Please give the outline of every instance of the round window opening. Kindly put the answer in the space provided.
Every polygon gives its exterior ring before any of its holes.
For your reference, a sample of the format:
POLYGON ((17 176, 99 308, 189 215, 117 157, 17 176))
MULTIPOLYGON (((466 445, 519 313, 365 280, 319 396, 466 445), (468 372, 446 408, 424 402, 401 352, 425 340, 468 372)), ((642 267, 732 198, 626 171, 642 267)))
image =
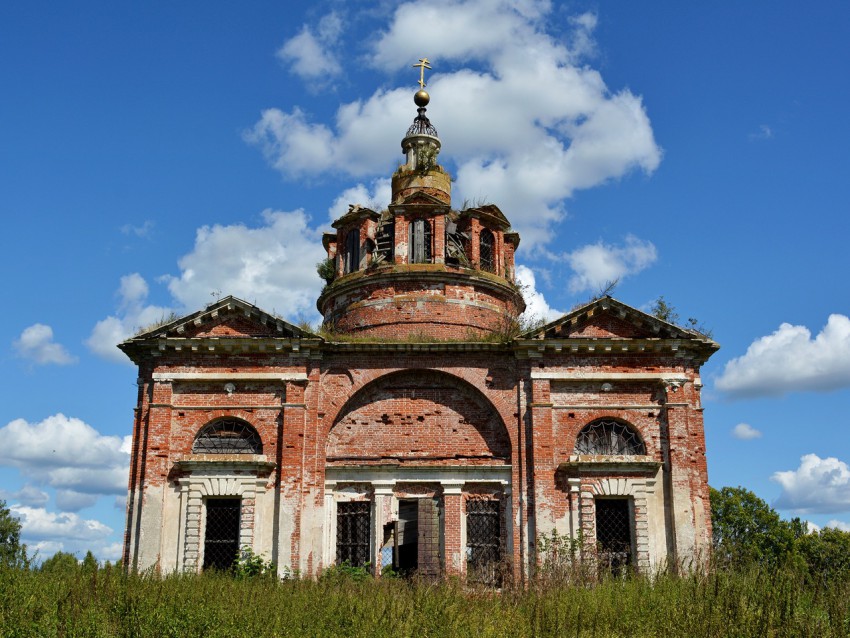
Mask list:
POLYGON ((639 435, 626 424, 616 421, 601 420, 589 424, 582 429, 577 438, 575 449, 575 453, 579 455, 646 455, 645 446, 639 435))

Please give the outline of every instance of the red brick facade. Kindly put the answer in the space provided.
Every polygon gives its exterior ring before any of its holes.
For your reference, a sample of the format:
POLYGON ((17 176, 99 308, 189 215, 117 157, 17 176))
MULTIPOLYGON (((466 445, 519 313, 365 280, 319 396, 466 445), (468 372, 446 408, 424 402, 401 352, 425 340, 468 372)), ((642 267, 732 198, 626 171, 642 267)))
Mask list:
MULTIPOLYGON (((493 572, 528 576, 543 559, 538 541, 556 535, 576 539, 584 556, 613 555, 643 570, 704 557, 710 546, 710 523, 699 369, 718 346, 700 334, 668 324, 608 297, 588 304, 539 329, 518 335, 516 319, 525 306, 514 282, 514 252, 520 239, 495 205, 452 211, 447 175, 436 165, 416 166, 412 152, 394 179, 394 202, 381 213, 354 206, 323 239, 333 274, 318 301, 327 329, 321 336, 298 328, 232 296, 120 345, 139 367, 139 395, 135 416, 124 561, 135 569, 200 570, 217 542, 205 516, 210 499, 240 499, 237 542, 274 561, 283 573, 315 574, 342 559, 367 564, 378 574, 389 566, 429 574, 465 574, 492 582, 493 572), (199 432, 212 423, 219 450, 199 451, 199 432), (617 502, 608 509, 621 518, 613 522, 600 518, 599 498, 617 502)), ((434 137, 412 135, 404 142, 438 145, 434 137)))

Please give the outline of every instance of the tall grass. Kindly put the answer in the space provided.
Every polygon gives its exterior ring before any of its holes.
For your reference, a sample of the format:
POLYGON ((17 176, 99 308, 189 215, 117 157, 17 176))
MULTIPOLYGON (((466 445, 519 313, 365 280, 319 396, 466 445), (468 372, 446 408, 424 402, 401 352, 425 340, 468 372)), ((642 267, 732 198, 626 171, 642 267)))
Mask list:
POLYGON ((426 584, 394 579, 356 581, 344 578, 279 582, 268 578, 239 580, 223 575, 176 575, 164 578, 124 574, 116 569, 59 574, 0 567, 0 637, 34 636, 221 637, 310 636, 479 636, 483 637, 562 636, 572 637, 647 636, 825 637, 850 636, 850 582, 841 582, 827 588, 807 585, 804 576, 793 569, 736 572, 726 571, 680 577, 662 575, 652 580, 640 578, 612 579, 586 586, 564 586, 549 582, 498 592, 466 589, 457 583, 426 584))

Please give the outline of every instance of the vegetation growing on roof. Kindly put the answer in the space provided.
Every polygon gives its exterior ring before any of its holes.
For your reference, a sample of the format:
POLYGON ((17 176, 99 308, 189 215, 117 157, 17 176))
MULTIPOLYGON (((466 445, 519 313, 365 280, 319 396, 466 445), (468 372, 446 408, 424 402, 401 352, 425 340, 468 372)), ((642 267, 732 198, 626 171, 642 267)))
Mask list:
POLYGON ((132 336, 139 336, 148 332, 152 331, 176 321, 179 317, 175 312, 169 312, 171 313, 161 315, 159 319, 144 326, 137 328, 132 336))

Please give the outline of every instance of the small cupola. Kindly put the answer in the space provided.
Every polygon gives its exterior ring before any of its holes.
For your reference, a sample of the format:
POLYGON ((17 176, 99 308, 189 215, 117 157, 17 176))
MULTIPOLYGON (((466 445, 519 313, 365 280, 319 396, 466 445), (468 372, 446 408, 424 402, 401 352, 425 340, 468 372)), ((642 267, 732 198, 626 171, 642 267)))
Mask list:
POLYGON ((451 177, 438 163, 437 159, 441 148, 441 143, 436 129, 427 116, 426 108, 430 101, 430 95, 425 89, 424 70, 431 68, 427 58, 423 58, 414 66, 420 68, 419 90, 414 94, 414 102, 417 107, 417 114, 401 143, 402 151, 406 159, 392 177, 392 203, 399 203, 415 192, 424 192, 447 204, 451 204, 451 177))

